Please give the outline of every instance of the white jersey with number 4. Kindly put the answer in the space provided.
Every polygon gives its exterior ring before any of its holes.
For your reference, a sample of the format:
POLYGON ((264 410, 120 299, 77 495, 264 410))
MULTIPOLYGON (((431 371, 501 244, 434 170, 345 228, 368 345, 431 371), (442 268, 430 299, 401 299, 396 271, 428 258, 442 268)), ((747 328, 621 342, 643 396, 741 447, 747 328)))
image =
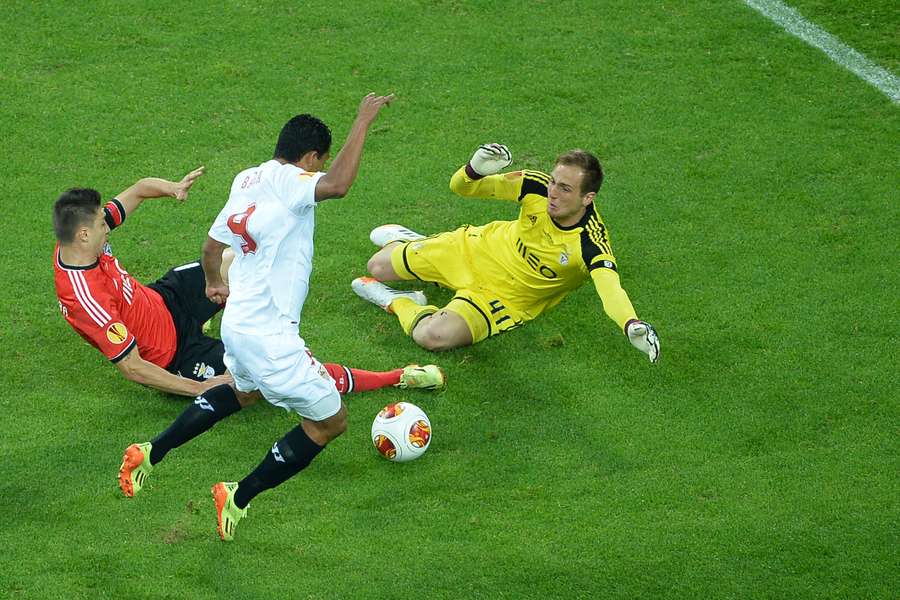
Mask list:
POLYGON ((228 273, 230 292, 223 315, 223 325, 237 332, 255 334, 272 334, 289 330, 298 331, 301 311, 307 294, 312 265, 316 182, 324 173, 311 173, 293 165, 271 160, 243 171, 236 176, 227 202, 209 231, 209 237, 233 247, 235 258, 228 273))

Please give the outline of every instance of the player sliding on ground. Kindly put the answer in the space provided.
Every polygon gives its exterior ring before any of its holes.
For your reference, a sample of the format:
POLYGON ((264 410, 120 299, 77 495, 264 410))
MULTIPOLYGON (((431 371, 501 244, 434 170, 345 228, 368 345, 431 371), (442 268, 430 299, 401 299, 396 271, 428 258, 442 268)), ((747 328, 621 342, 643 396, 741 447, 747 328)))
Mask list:
MULTIPOLYGON (((257 468, 238 482, 219 482, 212 487, 217 513, 219 535, 226 541, 233 539, 236 526, 245 515, 250 500, 263 491, 279 485, 309 465, 326 444, 346 431, 348 413, 340 395, 347 390, 350 373, 332 373, 312 356, 299 334, 302 307, 306 298, 312 266, 314 214, 318 201, 345 196, 356 178, 364 142, 371 123, 394 96, 366 95, 344 145, 326 174, 321 171, 329 157, 332 137, 326 124, 309 115, 298 115, 287 122, 279 135, 273 159, 237 174, 228 200, 211 227, 203 252, 207 296, 216 303, 227 300, 220 329, 225 346, 224 362, 233 377, 234 385, 218 385, 199 396, 168 429, 150 442, 128 446, 119 473, 120 486, 127 497, 139 492, 151 470, 169 451, 202 434, 219 421, 240 410, 246 399, 260 394, 271 403, 299 414, 302 422, 273 445, 257 468), (223 250, 230 245, 235 254, 227 284, 220 275, 223 250)), ((402 386, 435 389, 444 385, 444 376, 433 364, 390 374, 402 386)), ((365 378, 356 375, 356 386, 365 378)))
MULTIPOLYGON (((147 199, 171 197, 184 201, 194 183, 205 172, 201 166, 187 174, 178 182, 157 178, 143 178, 104 204, 98 191, 91 188, 72 188, 60 195, 54 206, 53 222, 57 241, 54 257, 55 286, 60 310, 64 318, 79 335, 106 356, 127 379, 167 393, 196 397, 210 388, 233 381, 225 367, 223 342, 203 334, 203 325, 222 308, 221 297, 214 302, 205 295, 206 279, 199 261, 171 268, 159 281, 144 285, 128 273, 113 253, 108 242, 110 230, 117 229, 147 199)), ((324 367, 334 379, 340 393, 365 391, 391 385, 402 387, 432 386, 437 367, 413 365, 387 372, 363 371, 327 362, 324 367)), ((221 276, 225 280, 234 254, 229 247, 222 252, 221 276)))
POLYGON ((498 174, 513 162, 506 145, 489 144, 479 147, 470 161, 451 177, 450 188, 460 196, 490 198, 517 202, 520 207, 517 221, 495 221, 482 226, 469 226, 427 237, 398 225, 385 225, 372 230, 371 241, 382 248, 367 261, 371 276, 353 280, 352 289, 361 297, 396 315, 404 331, 419 345, 430 350, 446 350, 469 345, 517 327, 558 304, 567 294, 592 279, 607 315, 623 330, 632 344, 655 363, 659 356, 659 341, 653 326, 638 319, 628 296, 620 284, 617 265, 606 228, 594 202, 603 179, 602 167, 596 157, 582 150, 573 150, 558 157, 551 173, 527 170, 498 174), (436 283, 457 293, 444 309, 428 304, 423 293, 393 290, 382 281, 417 280, 436 283))

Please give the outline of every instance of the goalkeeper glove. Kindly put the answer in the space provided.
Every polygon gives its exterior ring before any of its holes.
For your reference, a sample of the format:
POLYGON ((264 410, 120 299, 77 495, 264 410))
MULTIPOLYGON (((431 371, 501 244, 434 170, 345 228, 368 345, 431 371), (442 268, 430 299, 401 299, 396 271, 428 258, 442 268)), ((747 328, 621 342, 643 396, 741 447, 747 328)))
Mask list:
POLYGON ((489 175, 496 174, 510 165, 512 161, 511 153, 505 145, 494 143, 482 145, 477 149, 471 159, 466 166, 466 171, 470 178, 475 179, 479 179, 489 175))
POLYGON ((636 319, 632 319, 626 323, 625 332, 634 347, 648 355, 651 363, 656 363, 659 357, 660 347, 658 336, 654 328, 648 323, 636 319))

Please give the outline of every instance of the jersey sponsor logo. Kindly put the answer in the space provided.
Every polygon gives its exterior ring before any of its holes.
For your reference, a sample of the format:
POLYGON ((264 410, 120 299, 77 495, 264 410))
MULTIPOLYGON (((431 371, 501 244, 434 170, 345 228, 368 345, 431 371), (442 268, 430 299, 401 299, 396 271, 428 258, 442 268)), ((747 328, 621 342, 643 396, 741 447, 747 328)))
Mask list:
POLYGON ((241 250, 245 255, 255 253, 257 247, 257 243, 250 235, 247 230, 247 223, 250 217, 256 209, 255 203, 248 206, 244 212, 233 214, 227 220, 227 225, 230 231, 241 240, 241 250))
POLYGON ((519 237, 516 241, 516 248, 517 252, 533 270, 548 279, 553 279, 557 278, 557 273, 551 268, 541 262, 539 257, 524 244, 519 237))
POLYGON ((120 322, 114 322, 107 327, 106 334, 109 341, 114 344, 122 344, 127 340, 128 336, 127 328, 120 322))

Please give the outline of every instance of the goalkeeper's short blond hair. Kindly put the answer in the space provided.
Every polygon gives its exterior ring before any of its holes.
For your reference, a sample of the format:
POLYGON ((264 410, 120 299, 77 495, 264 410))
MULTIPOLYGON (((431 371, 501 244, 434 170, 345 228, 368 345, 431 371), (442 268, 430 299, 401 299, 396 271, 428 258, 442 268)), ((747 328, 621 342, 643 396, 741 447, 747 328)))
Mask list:
POLYGON ((554 165, 560 165, 575 166, 581 169, 584 174, 581 192, 582 195, 592 192, 597 193, 603 181, 603 171, 600 163, 596 156, 582 149, 572 149, 558 156, 554 165))

